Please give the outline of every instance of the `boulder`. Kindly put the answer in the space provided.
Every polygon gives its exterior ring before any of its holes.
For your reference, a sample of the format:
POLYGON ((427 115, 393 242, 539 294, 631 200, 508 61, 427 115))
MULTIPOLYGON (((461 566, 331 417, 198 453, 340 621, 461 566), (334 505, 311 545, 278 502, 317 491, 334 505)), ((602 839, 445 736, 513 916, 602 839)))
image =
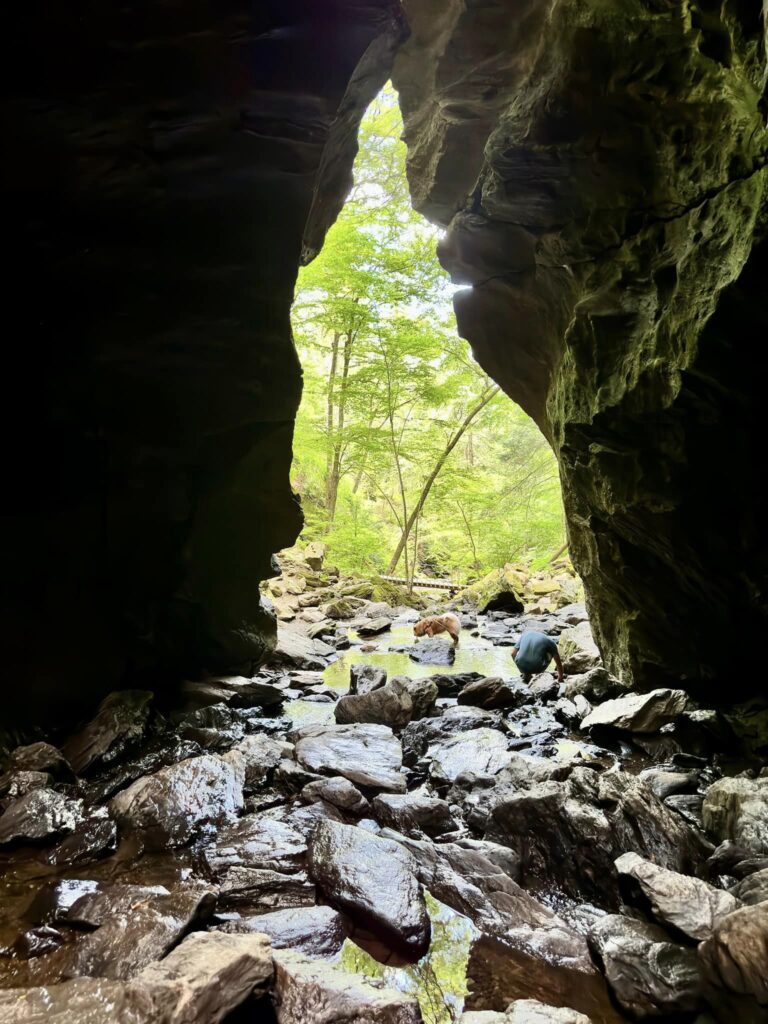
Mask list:
POLYGON ((629 773, 613 770, 600 774, 588 767, 575 767, 520 757, 494 788, 480 793, 468 818, 470 824, 485 828, 487 838, 511 845, 520 854, 523 884, 534 889, 554 886, 582 901, 585 897, 600 906, 619 906, 618 878, 613 862, 621 853, 633 851, 671 870, 687 874, 699 865, 703 851, 697 837, 676 815, 659 801, 645 783, 629 773))
POLYGON ((346 1024, 421 1024, 422 1018, 417 1001, 412 997, 356 974, 348 973, 336 967, 293 951, 276 950, 273 957, 275 968, 275 998, 279 1024, 335 1024, 342 1021, 346 1024))
POLYGON ((653 917, 659 924, 672 929, 696 943, 707 939, 721 920, 740 906, 738 900, 728 893, 694 877, 665 869, 633 853, 626 853, 616 859, 615 865, 620 877, 620 884, 626 900, 644 909, 648 907, 653 917))
POLYGON ((573 700, 578 694, 593 702, 599 702, 626 694, 630 688, 614 677, 602 666, 598 666, 580 673, 567 675, 563 684, 562 695, 573 700))
POLYGON ((38 788, 30 791, 12 802, 0 817, 0 845, 11 843, 36 842, 50 840, 65 833, 72 833, 84 817, 82 800, 72 799, 52 789, 38 788))
POLYGON ((486 677, 469 683, 459 692, 457 700, 460 705, 471 705, 482 709, 489 710, 520 706, 530 700, 530 694, 526 686, 515 680, 505 680, 500 677, 486 677))
POLYGON ((715 929, 712 936, 699 946, 698 953, 704 977, 705 992, 710 1003, 714 1006, 721 1021, 743 1024, 764 1024, 768 1015, 768 902, 738 910, 721 921, 715 929))
POLYGON ((524 609, 523 589, 526 581, 524 575, 507 564, 503 569, 495 570, 476 583, 459 592, 454 599, 454 604, 467 603, 476 607, 479 613, 484 614, 490 611, 503 610, 512 613, 522 613, 524 609))
POLYGON ((452 782, 461 774, 468 772, 495 774, 508 763, 511 757, 506 736, 496 729, 482 727, 468 731, 462 731, 434 743, 429 750, 431 761, 430 774, 438 782, 452 782))
POLYGON ((387 671, 383 667, 368 663, 355 663, 350 666, 350 676, 349 693, 363 695, 384 685, 387 680, 387 671))
POLYGON ((264 815, 248 815, 231 824, 218 829, 214 842, 203 848, 201 855, 208 870, 213 877, 221 877, 232 867, 254 867, 289 873, 299 871, 305 867, 307 847, 303 836, 288 824, 264 815))
POLYGON ((433 797, 413 793, 409 794, 385 794, 375 797, 372 807, 377 821, 383 826, 389 827, 406 835, 420 835, 424 834, 433 838, 459 828, 446 801, 433 797))
POLYGON ((357 788, 347 779, 340 776, 320 779, 309 783, 301 790, 301 798, 309 803, 319 800, 323 801, 351 814, 360 815, 370 813, 370 806, 367 800, 357 788))
POLYGON ((364 638, 376 636, 388 630, 392 624, 392 619, 386 616, 377 616, 357 626, 357 632, 359 636, 364 638))
POLYGON ((768 866, 754 872, 743 879, 731 888, 730 892, 741 904, 754 905, 768 901, 768 866))
POLYGON ((73 775, 72 769, 62 752, 54 746, 46 742, 39 741, 31 744, 14 748, 9 757, 9 766, 12 771, 46 772, 59 780, 71 780, 73 775))
MULTIPOLYGON (((202 680, 186 681, 181 685, 181 692, 190 706, 201 707, 222 703, 238 707, 276 707, 285 700, 283 691, 264 679, 239 676, 226 676, 202 680)), ((308 639, 306 643, 318 643, 308 639)))
POLYGON ((346 931, 343 916, 329 906, 308 906, 277 911, 256 916, 251 916, 228 922, 219 928, 226 933, 260 933, 268 936, 274 949, 290 948, 312 956, 337 956, 346 938, 346 931))
POLYGON ((190 758, 201 755, 203 751, 199 744, 192 740, 179 738, 176 734, 166 733, 140 745, 141 749, 132 756, 99 771, 86 780, 82 788, 88 800, 95 803, 102 803, 141 777, 154 773, 160 769, 190 758))
POLYGON ((664 930, 655 925, 617 915, 608 915, 599 919, 591 928, 588 937, 591 949, 601 964, 607 980, 620 1007, 635 1018, 661 1017, 694 1012, 702 1006, 702 981, 696 950, 673 944, 664 930))
POLYGON ((430 678, 438 687, 438 692, 440 697, 457 697, 459 692, 468 684, 485 678, 481 673, 475 672, 460 673, 446 674, 442 673, 431 675, 430 678))
POLYGON ((417 879, 417 866, 412 856, 397 843, 373 835, 362 829, 335 822, 320 822, 311 839, 309 851, 309 874, 331 904, 348 913, 356 924, 372 932, 380 939, 403 956, 415 961, 428 950, 431 932, 423 891, 417 879))
MULTIPOLYGON (((269 658, 269 664, 286 665, 302 669, 323 669, 327 664, 329 659, 334 653, 334 648, 318 639, 310 639, 288 628, 278 628, 278 636, 276 645, 269 658)), ((327 614, 321 606, 321 610, 331 619, 337 616, 327 614)))
POLYGON ((338 701, 334 710, 335 721, 340 724, 363 723, 377 723, 399 731, 413 718, 413 702, 406 687, 395 679, 386 684, 364 694, 342 696, 338 701))
POLYGON ((768 854, 768 778, 726 778, 717 781, 706 790, 703 806, 703 821, 706 830, 718 841, 731 840, 756 853, 768 854))
POLYGON ((344 620, 353 618, 356 612, 363 604, 363 600, 353 597, 337 597, 319 606, 323 615, 330 619, 337 620, 344 620))
POLYGON ((599 726, 605 726, 619 730, 637 733, 655 733, 663 726, 675 720, 685 709, 688 699, 687 694, 683 690, 658 689, 647 693, 630 695, 606 701, 596 706, 581 724, 581 729, 590 729, 599 726))
POLYGON ((406 676, 397 676, 392 679, 391 683, 397 683, 405 689, 411 699, 413 707, 411 720, 418 720, 433 714, 439 693, 437 685, 431 678, 426 677, 413 679, 406 676))
POLYGON ((141 690, 127 690, 110 693, 101 703, 93 720, 64 744, 63 752, 76 775, 84 774, 99 763, 107 764, 118 759, 129 746, 142 737, 146 729, 153 693, 141 690))
POLYGON ((206 824, 222 822, 243 808, 243 774, 222 758, 215 755, 201 755, 181 762, 138 780, 110 801, 110 811, 121 831, 137 833, 147 848, 185 845, 206 824))
POLYGON ((491 728, 500 724, 500 716, 469 706, 454 706, 443 711, 442 715, 409 723, 402 732, 401 739, 403 746, 403 757, 406 764, 411 765, 424 755, 432 744, 461 732, 479 728, 491 728))
MULTIPOLYGON (((117 1024, 155 1024, 158 1019, 149 993, 146 989, 100 978, 76 978, 66 982, 31 988, 18 988, 0 991, 0 1019, 5 1024, 117 1024)), ((183 1024, 176 1018, 172 1024, 183 1024)), ((199 1024, 196 1020, 188 1024, 199 1024)))
POLYGON ((262 733, 258 733, 247 736, 237 744, 233 749, 241 754, 244 760, 245 772, 245 778, 244 785, 247 790, 256 788, 268 782, 269 778, 281 760, 290 756, 293 750, 292 744, 278 738, 269 736, 262 733))
POLYGON ((316 572, 321 570, 326 553, 326 545, 322 542, 316 541, 308 544, 304 550, 304 559, 309 567, 316 572))
POLYGON ((49 864, 60 866, 67 866, 78 863, 84 864, 114 852, 117 846, 117 827, 114 821, 108 817, 106 809, 99 808, 75 826, 74 830, 69 834, 52 850, 48 854, 46 859, 49 864))
POLYGON ((436 665, 451 665, 455 662, 456 652, 455 646, 450 642, 446 642, 434 637, 420 640, 415 646, 406 647, 405 650, 411 660, 419 664, 436 665))
POLYGON ((696 771, 687 772, 681 771, 674 771, 658 768, 651 768, 641 771, 639 775, 650 787, 656 796, 663 800, 671 796, 695 790, 700 774, 696 771))
POLYGON ((559 651, 565 672, 569 675, 587 672, 602 665, 601 655, 593 636, 589 622, 584 621, 562 632, 559 639, 559 651))
POLYGON ((350 725, 311 725, 298 730, 293 734, 295 741, 295 756, 298 764, 311 772, 328 775, 341 775, 355 784, 389 792, 405 792, 405 779, 401 772, 402 764, 402 749, 400 743, 387 726, 376 724, 354 724, 350 725))
POLYGON ((309 880, 304 872, 298 872, 287 874, 266 868, 257 868, 234 866, 227 870, 220 882, 219 905, 225 908, 245 908, 251 912, 280 910, 314 905, 316 901, 316 887, 309 880))
POLYGON ((135 978, 134 987, 147 992, 152 1002, 155 1016, 151 1019, 164 1024, 219 1024, 249 997, 265 992, 271 987, 274 971, 269 941, 262 935, 230 935, 219 932, 198 932, 188 936, 159 963, 149 965, 135 978))

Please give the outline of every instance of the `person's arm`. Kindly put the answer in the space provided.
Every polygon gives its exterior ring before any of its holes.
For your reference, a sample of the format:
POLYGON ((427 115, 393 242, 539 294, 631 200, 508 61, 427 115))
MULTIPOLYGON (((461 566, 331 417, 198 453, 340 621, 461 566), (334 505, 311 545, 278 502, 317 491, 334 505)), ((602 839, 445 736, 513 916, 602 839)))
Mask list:
POLYGON ((518 652, 518 647, 514 645, 511 649, 511 656, 513 660, 517 660, 516 659, 518 652))
POLYGON ((558 650, 556 649, 553 656, 556 664, 557 670, 557 678, 559 682, 563 682, 564 678, 564 671, 562 661, 558 650))

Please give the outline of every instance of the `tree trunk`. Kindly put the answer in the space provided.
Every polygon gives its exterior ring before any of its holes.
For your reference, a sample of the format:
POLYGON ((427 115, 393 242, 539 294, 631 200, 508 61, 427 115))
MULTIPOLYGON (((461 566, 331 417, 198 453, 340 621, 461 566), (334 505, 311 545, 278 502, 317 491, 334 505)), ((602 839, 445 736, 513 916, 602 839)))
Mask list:
POLYGON ((387 570, 387 574, 393 574, 405 549, 407 558, 407 542, 414 524, 422 510, 433 485, 449 456, 473 420, 488 404, 499 391, 499 387, 493 387, 469 412, 442 452, 426 480, 416 503, 407 519, 397 546, 387 570))

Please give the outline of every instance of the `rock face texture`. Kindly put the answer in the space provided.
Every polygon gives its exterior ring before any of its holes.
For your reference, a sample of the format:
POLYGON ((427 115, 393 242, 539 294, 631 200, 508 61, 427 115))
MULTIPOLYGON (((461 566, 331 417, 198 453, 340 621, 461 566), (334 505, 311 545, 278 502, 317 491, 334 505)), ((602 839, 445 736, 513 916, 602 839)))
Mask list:
POLYGON ((16 256, 7 276, 6 328, 15 341, 7 354, 3 465, 9 495, 2 561, 8 605, 1 614, 7 679, 25 682, 3 688, 4 724, 48 713, 54 722, 115 688, 120 679, 249 666, 273 641, 274 623, 260 606, 258 580, 270 575, 270 553, 294 541, 301 515, 289 486, 292 426, 301 391, 300 369, 290 336, 289 311, 300 257, 316 252, 348 189, 359 118, 388 75, 394 47, 405 28, 395 0, 228 4, 225 12, 209 1, 158 6, 135 18, 126 8, 92 16, 91 7, 79 0, 65 13, 36 0, 13 14, 5 63, 9 81, 2 117, 14 156, 5 163, 6 237, 16 256))
POLYGON ((437 7, 429 0, 405 0, 412 35, 399 52, 393 75, 404 113, 411 188, 416 208, 447 229, 440 253, 455 282, 472 285, 454 298, 459 326, 483 366, 537 421, 559 457, 573 561, 583 579, 595 634, 609 669, 644 688, 697 680, 699 694, 718 678, 745 692, 760 686, 747 672, 751 655, 715 638, 765 629, 765 544, 761 539, 762 429, 759 391, 750 379, 751 339, 766 335, 768 313, 761 297, 768 257, 764 241, 768 140, 764 107, 765 51, 759 5, 657 4, 644 0, 573 5, 451 2, 437 7))

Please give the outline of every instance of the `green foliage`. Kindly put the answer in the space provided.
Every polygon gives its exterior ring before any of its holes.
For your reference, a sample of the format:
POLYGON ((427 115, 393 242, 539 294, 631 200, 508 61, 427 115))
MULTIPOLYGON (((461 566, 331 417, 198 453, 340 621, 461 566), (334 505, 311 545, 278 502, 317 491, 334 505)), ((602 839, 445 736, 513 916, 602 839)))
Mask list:
POLYGON ((449 283, 435 256, 437 232, 411 208, 405 175, 405 147, 399 137, 402 126, 394 92, 386 88, 362 122, 354 188, 319 257, 300 273, 294 307, 294 334, 304 368, 304 396, 294 434, 294 486, 301 496, 307 520, 302 540, 324 539, 330 561, 344 570, 371 574, 390 571, 474 577, 508 561, 549 555, 563 543, 563 519, 555 459, 543 438, 525 414, 498 391, 457 336, 449 283))

